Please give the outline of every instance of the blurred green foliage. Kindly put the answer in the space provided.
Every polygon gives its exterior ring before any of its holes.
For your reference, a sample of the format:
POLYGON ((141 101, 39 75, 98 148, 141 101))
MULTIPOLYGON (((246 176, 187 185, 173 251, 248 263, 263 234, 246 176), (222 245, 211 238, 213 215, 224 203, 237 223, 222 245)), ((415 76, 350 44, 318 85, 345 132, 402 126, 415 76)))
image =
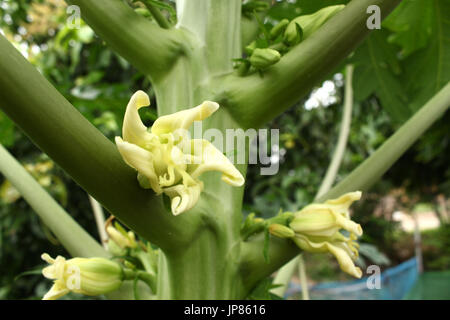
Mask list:
MULTIPOLYGON (((372 153, 392 134, 397 126, 404 121, 447 82, 450 76, 450 47, 449 42, 450 0, 405 0, 384 24, 382 30, 373 32, 347 61, 355 64, 354 88, 355 100, 348 146, 336 183, 340 180, 372 153)), ((151 93, 152 108, 146 108, 142 115, 148 126, 156 116, 155 102, 148 79, 117 54, 110 50, 94 32, 81 21, 81 29, 71 29, 66 23, 67 16, 64 2, 56 0, 0 0, 0 28, 56 88, 90 121, 110 139, 119 134, 125 107, 132 93, 140 89, 151 93)), ((312 201, 324 176, 335 147, 342 115, 343 79, 341 65, 313 95, 304 99, 266 126, 280 129, 280 143, 275 151, 279 153, 280 172, 273 176, 260 176, 260 165, 250 165, 248 170, 244 208, 245 213, 254 212, 259 216, 270 217, 281 209, 295 211, 312 201), (327 102, 319 99, 324 90, 330 98, 327 102)), ((363 241, 373 244, 395 264, 411 255, 412 241, 388 215, 374 215, 383 198, 393 188, 403 188, 411 197, 419 195, 422 200, 432 202, 438 193, 450 194, 449 141, 449 111, 444 117, 429 130, 399 161, 355 208, 354 219, 363 225, 364 231, 363 241)), ((15 280, 20 273, 43 266, 40 255, 44 251, 53 256, 66 253, 24 200, 18 199, 10 204, 0 202, 0 298, 40 298, 51 284, 39 275, 25 275, 15 280)), ((67 202, 57 196, 66 209, 88 232, 97 237, 96 227, 87 196, 64 172, 55 166, 51 172, 59 178, 67 191, 67 202)), ((317 0, 299 0, 295 1, 275 1, 263 23, 260 38, 282 19, 291 20, 301 14, 309 14, 329 5, 344 4, 349 1, 317 0)), ((22 163, 34 163, 43 155, 4 114, 0 112, 0 140, 22 163)), ((448 268, 448 228, 424 235, 424 243, 427 248, 433 248, 425 258, 426 268, 448 268)), ((307 261, 313 279, 335 279, 337 267, 327 256, 310 256, 307 261)), ((263 282, 261 291, 265 294, 270 284, 263 282)), ((174 1, 166 1, 170 6, 174 1)))

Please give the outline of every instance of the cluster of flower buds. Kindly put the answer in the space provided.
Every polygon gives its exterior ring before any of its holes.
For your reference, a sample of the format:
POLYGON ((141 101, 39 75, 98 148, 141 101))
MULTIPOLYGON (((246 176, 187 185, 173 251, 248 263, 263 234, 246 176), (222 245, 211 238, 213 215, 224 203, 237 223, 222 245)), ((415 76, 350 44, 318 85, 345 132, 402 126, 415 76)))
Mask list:
POLYGON ((265 39, 259 39, 252 42, 244 48, 247 58, 239 59, 239 74, 244 75, 248 73, 251 68, 260 72, 266 69, 280 61, 281 57, 293 47, 308 38, 316 31, 327 21, 345 7, 345 5, 335 5, 326 7, 312 14, 299 16, 290 21, 287 19, 283 19, 278 23, 268 32, 264 30, 265 39))
POLYGON ((336 199, 329 200, 322 204, 311 204, 299 211, 293 214, 293 219, 289 222, 287 226, 280 224, 273 224, 269 226, 269 232, 276 237, 291 239, 301 249, 308 252, 325 253, 329 252, 335 256, 342 270, 347 273, 355 277, 359 278, 363 275, 361 269, 355 266, 354 262, 358 256, 358 251, 359 247, 355 240, 362 235, 362 229, 360 225, 350 220, 349 212, 349 208, 353 202, 359 200, 362 193, 358 191, 345 194, 336 199), (341 233, 342 229, 349 233, 348 237, 341 233))

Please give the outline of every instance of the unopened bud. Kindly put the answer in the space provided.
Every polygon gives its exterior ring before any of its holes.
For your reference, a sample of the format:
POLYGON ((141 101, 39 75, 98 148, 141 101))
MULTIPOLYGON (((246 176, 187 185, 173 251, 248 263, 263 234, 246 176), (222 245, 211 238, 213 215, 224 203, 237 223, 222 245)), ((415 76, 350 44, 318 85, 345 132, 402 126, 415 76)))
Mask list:
POLYGON ((269 232, 273 235, 280 238, 291 238, 295 236, 295 232, 291 229, 290 228, 280 224, 273 224, 269 226, 269 232))
POLYGON ((289 20, 287 19, 283 19, 276 25, 271 29, 270 33, 270 37, 272 40, 277 38, 278 36, 284 32, 286 28, 289 24, 289 20))
POLYGON ((294 23, 289 24, 285 31, 283 41, 289 46, 294 46, 299 43, 303 40, 303 30, 300 24, 296 22, 293 21, 294 23))
POLYGON ((281 56, 279 52, 273 49, 266 48, 264 49, 260 49, 258 48, 253 51, 253 53, 249 59, 252 66, 257 69, 264 69, 278 62, 281 58, 281 56))
POLYGON ((57 299, 71 291, 90 296, 108 293, 118 289, 121 285, 124 278, 124 274, 121 266, 116 262, 103 258, 75 258, 67 260, 63 257, 59 255, 56 259, 52 259, 48 254, 43 254, 41 258, 50 264, 41 271, 46 278, 55 280, 54 284, 48 293, 44 296, 43 300, 52 300, 57 299))
POLYGON ((299 26, 302 31, 304 41, 306 39, 310 36, 316 31, 332 17, 340 11, 346 6, 344 5, 335 5, 326 7, 318 11, 313 14, 308 15, 300 16, 292 20, 287 27, 285 33, 284 38, 285 42, 292 46, 300 42, 296 42, 297 38, 295 38, 299 26))
POLYGON ((257 47, 256 41, 251 42, 249 45, 248 44, 245 48, 245 53, 250 56, 251 56, 253 52, 257 47))
POLYGON ((147 9, 143 8, 138 8, 134 9, 135 12, 140 15, 144 17, 150 17, 151 15, 149 11, 147 9))

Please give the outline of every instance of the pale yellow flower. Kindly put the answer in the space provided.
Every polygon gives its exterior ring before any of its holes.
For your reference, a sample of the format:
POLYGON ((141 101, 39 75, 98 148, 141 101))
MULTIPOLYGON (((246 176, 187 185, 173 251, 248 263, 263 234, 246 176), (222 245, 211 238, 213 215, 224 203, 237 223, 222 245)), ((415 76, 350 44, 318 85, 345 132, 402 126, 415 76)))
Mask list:
POLYGON ((323 253, 330 252, 335 256, 342 270, 347 273, 355 277, 359 278, 363 275, 361 269, 355 266, 354 262, 358 256, 359 245, 355 241, 357 237, 362 235, 362 229, 360 225, 350 220, 349 211, 350 205, 361 197, 361 192, 352 192, 343 195, 337 199, 329 200, 322 204, 312 204, 307 206, 294 214, 294 218, 288 226, 295 232, 295 236, 291 239, 304 251, 323 253), (339 231, 345 230, 351 234, 347 238, 339 231))
POLYGON ((63 296, 71 291, 82 294, 91 296, 104 294, 116 290, 121 286, 124 276, 121 266, 117 263, 104 258, 75 258, 67 260, 63 257, 59 256, 55 259, 51 258, 48 254, 45 253, 40 257, 50 265, 41 271, 46 278, 54 280, 54 283, 50 290, 44 295, 43 300, 54 300, 63 296))
POLYGON ((128 231, 128 233, 123 233, 115 228, 114 226, 110 225, 106 227, 106 231, 110 239, 114 241, 121 249, 128 248, 136 248, 137 244, 135 239, 135 235, 132 231, 128 231))
POLYGON ((166 194, 171 200, 171 209, 173 214, 177 215, 186 211, 195 206, 203 189, 203 183, 199 180, 199 176, 206 171, 222 171, 222 180, 233 186, 242 186, 244 182, 243 176, 233 165, 226 156, 205 139, 190 139, 187 131, 194 121, 201 121, 208 117, 218 109, 219 105, 214 102, 206 101, 196 107, 160 117, 155 121, 149 132, 141 120, 138 111, 141 107, 148 106, 150 102, 147 94, 142 91, 137 91, 132 97, 126 109, 123 126, 123 139, 119 137, 115 139, 118 149, 126 163, 138 171, 138 179, 141 186, 145 188, 150 188, 157 194, 166 194))

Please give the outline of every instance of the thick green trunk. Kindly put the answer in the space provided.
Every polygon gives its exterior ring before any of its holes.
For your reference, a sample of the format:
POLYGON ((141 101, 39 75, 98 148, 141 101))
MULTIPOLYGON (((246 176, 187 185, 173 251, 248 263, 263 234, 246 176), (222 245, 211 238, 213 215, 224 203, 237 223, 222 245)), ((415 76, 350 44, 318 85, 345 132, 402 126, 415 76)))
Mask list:
MULTIPOLYGON (((158 297, 164 299, 228 299, 241 298, 243 288, 238 268, 240 255, 240 229, 243 188, 232 187, 222 181, 219 173, 206 173, 201 178, 204 183, 204 190, 198 204, 186 214, 202 221, 202 225, 195 237, 189 241, 187 247, 179 248, 161 255, 158 286, 158 297)), ((177 5, 179 23, 176 27, 184 30, 187 38, 184 56, 180 57, 171 71, 165 77, 153 82, 160 115, 171 113, 200 104, 206 100, 214 100, 220 91, 220 83, 216 82, 217 77, 232 70, 232 59, 238 57, 241 51, 240 44, 240 0, 198 0, 194 1, 178 0, 177 5)), ((225 109, 221 109, 202 123, 202 131, 212 128, 220 130, 225 138, 225 130, 238 128, 237 124, 225 109)), ((245 175, 246 165, 239 165, 239 169, 245 175)), ((228 151, 234 147, 227 145, 228 151)))

